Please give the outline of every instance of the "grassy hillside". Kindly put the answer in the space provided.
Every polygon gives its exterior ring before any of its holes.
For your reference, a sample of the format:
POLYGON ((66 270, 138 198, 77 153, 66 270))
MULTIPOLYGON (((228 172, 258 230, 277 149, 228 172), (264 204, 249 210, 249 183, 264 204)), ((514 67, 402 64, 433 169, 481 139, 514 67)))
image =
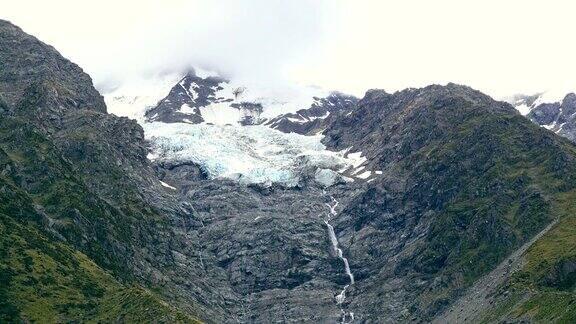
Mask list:
POLYGON ((576 323, 576 192, 574 190, 561 195, 553 202, 555 214, 559 219, 558 223, 529 249, 524 257, 524 264, 521 270, 513 275, 510 281, 499 288, 499 296, 496 296, 497 306, 484 315, 484 322, 492 322, 504 319, 526 320, 541 323, 576 323))
POLYGON ((198 321, 172 308, 152 293, 138 286, 127 286, 120 283, 110 274, 98 266, 82 253, 38 230, 35 222, 39 217, 29 196, 11 184, 9 180, 0 176, 0 322, 32 322, 51 323, 76 321, 99 322, 172 322, 193 323, 198 321))
POLYGON ((505 318, 532 318, 546 320, 558 320, 576 316, 576 308, 569 303, 575 300, 574 288, 576 239, 574 235, 574 188, 576 184, 576 149, 571 143, 533 125, 520 116, 502 111, 488 111, 479 106, 459 103, 443 105, 440 111, 444 114, 434 118, 445 133, 427 145, 406 162, 426 190, 422 195, 428 195, 428 201, 432 201, 438 213, 427 234, 427 239, 412 262, 417 271, 443 278, 448 283, 422 295, 422 306, 426 309, 440 308, 455 292, 469 286, 500 263, 505 257, 555 219, 561 218, 561 222, 528 252, 526 268, 514 278, 511 288, 522 295, 522 302, 505 318))

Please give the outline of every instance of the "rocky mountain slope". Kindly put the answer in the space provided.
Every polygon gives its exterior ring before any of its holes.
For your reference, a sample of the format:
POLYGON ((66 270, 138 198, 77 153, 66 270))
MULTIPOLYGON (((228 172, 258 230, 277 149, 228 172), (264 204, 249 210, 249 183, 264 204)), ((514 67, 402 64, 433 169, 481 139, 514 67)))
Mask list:
POLYGON ((573 321, 575 317, 576 204, 576 146, 517 114, 514 108, 467 87, 453 84, 400 91, 393 94, 371 89, 361 100, 337 94, 292 106, 291 112, 266 115, 266 102, 260 104, 266 121, 254 126, 234 103, 258 103, 241 95, 219 96, 218 91, 237 88, 219 79, 187 74, 148 115, 144 125, 106 113, 106 106, 87 75, 52 49, 8 23, 0 20, 0 216, 2 220, 0 247, 0 317, 4 321, 65 321, 242 322, 423 322, 446 319, 452 306, 490 303, 494 307, 480 309, 474 321, 573 321), (503 280, 491 281, 489 276, 513 255, 516 270, 503 280), (494 283, 494 294, 469 299, 480 282, 494 283))
POLYGON ((389 318, 399 321, 431 319, 453 302, 460 293, 560 214, 564 212, 555 201, 564 195, 573 195, 574 147, 532 124, 517 113, 513 108, 466 87, 451 84, 446 87, 434 86, 388 94, 382 91, 371 91, 358 104, 358 109, 327 132, 326 142, 335 149, 352 146, 366 155, 368 168, 382 170, 384 174, 370 183, 366 191, 355 196, 341 213, 342 224, 335 224, 344 242, 349 241, 351 268, 356 275, 361 297, 351 296, 351 306, 360 314, 380 314, 366 319, 389 318))
POLYGON ((156 268, 165 267, 166 251, 161 251, 172 235, 161 236, 161 227, 193 218, 190 212, 180 205, 177 198, 163 190, 146 158, 146 149, 141 128, 133 121, 107 114, 103 99, 93 87, 89 77, 77 66, 60 56, 56 51, 7 22, 0 21, 0 95, 2 99, 1 137, 4 231, 15 235, 5 240, 23 245, 3 245, 2 269, 8 274, 2 282, 7 298, 2 301, 11 309, 10 316, 24 320, 51 318, 58 321, 114 316, 113 312, 105 308, 94 314, 86 313, 94 307, 115 307, 125 304, 116 320, 146 316, 160 320, 174 318, 169 306, 155 294, 137 287, 146 287, 149 281, 159 280, 161 276, 152 276, 156 268), (69 291, 77 293, 80 303, 76 304, 56 288, 67 281, 69 291), (25 233, 38 233, 38 242, 33 244, 17 237, 25 237, 25 233), (22 284, 30 286, 30 294, 14 295, 22 284), (35 279, 45 283, 46 290, 35 289, 35 279), (155 249, 141 249, 147 241, 155 249), (151 256, 156 253, 164 254, 164 258, 151 256), (17 267, 18 262, 25 262, 25 267, 17 267))

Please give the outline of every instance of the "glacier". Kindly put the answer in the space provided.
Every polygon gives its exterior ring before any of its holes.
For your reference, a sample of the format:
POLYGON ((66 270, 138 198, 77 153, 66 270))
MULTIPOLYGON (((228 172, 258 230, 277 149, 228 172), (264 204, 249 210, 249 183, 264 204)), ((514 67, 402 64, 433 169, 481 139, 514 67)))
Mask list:
MULTIPOLYGON (((326 188, 337 183, 370 180, 371 175, 362 165, 368 162, 361 152, 352 153, 350 148, 340 152, 329 151, 321 142, 323 135, 308 136, 284 133, 264 125, 243 126, 242 121, 248 116, 255 120, 271 119, 279 115, 311 107, 313 103, 330 93, 322 89, 312 86, 264 83, 258 80, 234 79, 221 82, 218 87, 214 87, 214 100, 208 105, 197 108, 184 104, 178 107, 180 113, 193 114, 198 109, 204 121, 200 124, 193 124, 192 120, 184 119, 179 123, 148 122, 144 114, 169 93, 171 88, 179 84, 183 87, 184 71, 157 75, 139 76, 128 78, 117 87, 103 93, 110 113, 135 119, 143 128, 152 150, 148 157, 155 162, 173 165, 191 163, 198 165, 210 179, 227 178, 243 183, 278 184, 289 187, 294 187, 310 181, 326 188), (231 107, 236 101, 260 104, 263 110, 257 112, 231 107), (243 89, 239 94, 236 89, 243 89)), ((193 81, 186 90, 192 101, 198 97, 197 84, 193 81)), ((194 73, 204 79, 210 76, 219 76, 215 73, 195 68, 194 73)), ((327 118, 330 113, 324 115, 316 118, 327 118)), ((314 120, 302 117, 304 121, 314 120)))
POLYGON ((338 182, 353 181, 339 173, 358 164, 359 156, 345 157, 346 151, 337 152, 329 151, 321 142, 323 135, 307 136, 291 133, 284 133, 262 125, 248 126, 203 124, 169 123, 152 122, 142 124, 146 138, 150 142, 152 150, 149 159, 158 162, 175 165, 189 163, 198 164, 210 179, 227 178, 247 184, 255 183, 270 185, 274 183, 289 187, 297 186, 310 179, 323 186, 330 186, 338 182))

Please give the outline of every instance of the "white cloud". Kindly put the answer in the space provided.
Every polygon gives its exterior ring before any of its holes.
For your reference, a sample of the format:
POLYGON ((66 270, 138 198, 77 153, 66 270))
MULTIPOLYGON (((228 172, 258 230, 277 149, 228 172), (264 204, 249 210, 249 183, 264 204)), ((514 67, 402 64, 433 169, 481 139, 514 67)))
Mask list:
POLYGON ((20 26, 29 33, 54 46, 65 55, 85 68, 99 84, 114 81, 137 74, 184 68, 190 65, 198 65, 227 74, 258 76, 273 79, 283 73, 285 67, 304 55, 319 42, 323 14, 321 1, 305 0, 283 1, 279 0, 229 1, 170 0, 166 1, 125 1, 107 0, 95 2, 64 0, 43 1, 19 0, 2 9, 0 18, 7 19, 20 26))
POLYGON ((198 0, 138 1, 120 1, 106 0, 95 2, 64 0, 43 1, 19 0, 3 6, 0 17, 12 21, 56 48, 86 69, 100 85, 132 75, 174 69, 193 64, 233 74, 273 81, 287 74, 292 80, 361 95, 367 88, 383 88, 392 92, 406 87, 453 81, 469 85, 498 97, 514 93, 576 88, 576 46, 573 40, 575 3, 571 1, 553 0, 530 1, 510 0, 505 1, 419 0, 394 1, 346 0, 313 1, 307 0, 202 1, 198 0))
POLYGON ((536 92, 560 88, 576 90, 576 43, 574 39, 574 16, 576 5, 575 1, 551 0, 528 1, 505 0, 464 1, 460 0, 352 1, 337 1, 340 16, 335 18, 338 22, 322 41, 317 52, 301 65, 292 71, 295 78, 337 89, 347 89, 359 94, 368 88, 383 88, 390 91, 436 83, 456 82, 470 85, 497 97, 519 92, 536 92))

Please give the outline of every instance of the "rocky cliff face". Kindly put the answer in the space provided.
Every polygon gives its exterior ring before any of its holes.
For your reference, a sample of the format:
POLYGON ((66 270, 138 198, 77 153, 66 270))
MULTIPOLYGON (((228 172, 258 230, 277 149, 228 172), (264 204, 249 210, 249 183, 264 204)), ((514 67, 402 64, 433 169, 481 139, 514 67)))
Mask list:
POLYGON ((544 103, 534 107, 527 116, 529 118, 536 123, 551 130, 564 137, 565 137, 574 142, 576 139, 576 123, 575 119, 576 109, 576 95, 572 93, 565 96, 561 102, 553 103, 544 103))
POLYGON ((36 99, 37 113, 42 113, 47 110, 82 109, 105 112, 106 108, 102 97, 91 85, 91 78, 76 65, 65 59, 53 48, 44 44, 35 38, 25 34, 17 26, 3 23, 1 32, 0 45, 2 49, 0 59, 2 76, 0 82, 3 99, 10 109, 14 110, 19 109, 26 104, 26 100, 36 99), (38 97, 32 98, 31 93, 36 93, 38 97))
POLYGON ((160 100, 157 105, 146 111, 145 116, 147 121, 170 123, 181 122, 195 124, 205 122, 219 124, 232 124, 251 125, 258 124, 263 121, 260 117, 263 110, 263 104, 254 100, 254 98, 245 100, 245 87, 231 84, 229 80, 215 76, 200 77, 192 70, 185 75, 170 91, 167 96, 160 100))
MULTIPOLYGON (((302 170, 296 185, 284 185, 285 173, 275 172, 271 182, 243 181, 242 175, 215 177, 208 172, 206 160, 191 153, 191 158, 165 159, 147 155, 166 143, 149 138, 135 121, 107 114, 101 98, 93 88, 89 77, 50 48, 6 22, 0 21, 0 42, 13 45, 0 47, 0 106, 2 114, 0 121, 0 255, 0 310, 1 320, 193 322, 197 317, 206 322, 382 322, 429 321, 460 304, 458 299, 483 280, 496 283, 501 294, 488 300, 496 306, 477 315, 479 320, 567 320, 574 318, 574 237, 576 150, 573 145, 525 119, 510 106, 467 87, 452 84, 390 93, 371 89, 361 100, 337 94, 316 101, 310 108, 270 119, 268 125, 244 127, 235 113, 236 126, 210 125, 208 116, 228 116, 237 97, 218 96, 223 80, 187 75, 147 117, 165 127, 187 127, 186 131, 215 127, 238 135, 240 151, 267 157, 276 169, 302 170), (497 282, 485 277, 528 241, 533 248, 521 253, 525 261, 516 272, 497 282), (278 133, 278 140, 262 146, 246 129, 278 133), (315 181, 321 170, 329 170, 346 181, 315 181), (309 135, 323 132, 322 144, 314 141, 296 134, 284 134, 279 131, 309 135), (558 295, 567 311, 559 313, 549 300, 558 295), (288 166, 277 155, 295 153, 288 166), (556 219, 559 225, 542 230, 556 219), (215 114, 213 105, 226 109, 215 114), (21 62, 36 61, 33 68, 21 62)), ((191 137, 178 131, 178 155, 191 137)))
POLYGON ((177 122, 198 123, 204 122, 200 108, 206 107, 213 104, 224 104, 234 102, 234 98, 221 96, 218 92, 224 89, 223 85, 227 83, 225 79, 217 77, 209 77, 203 78, 196 76, 195 72, 191 71, 171 89, 167 96, 161 100, 156 106, 146 112, 146 117, 148 121, 157 121, 169 123, 177 122))

